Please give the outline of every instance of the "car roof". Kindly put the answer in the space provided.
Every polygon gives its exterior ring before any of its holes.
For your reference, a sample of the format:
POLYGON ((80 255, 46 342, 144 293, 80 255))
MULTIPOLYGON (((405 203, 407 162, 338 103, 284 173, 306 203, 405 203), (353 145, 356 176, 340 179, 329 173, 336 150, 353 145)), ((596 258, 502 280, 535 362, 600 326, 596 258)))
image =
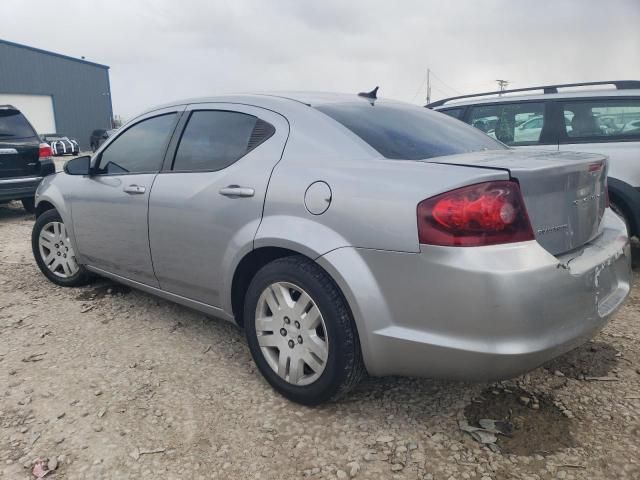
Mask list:
POLYGON ((480 98, 459 100, 453 100, 442 105, 434 107, 437 110, 462 106, 520 101, 539 100, 568 99, 593 98, 602 97, 618 97, 622 98, 627 97, 640 97, 640 89, 633 89, 621 91, 613 89, 605 89, 601 90, 586 90, 571 92, 564 92, 555 94, 517 95, 511 95, 493 96, 480 98))
POLYGON ((539 100, 568 99, 603 97, 621 97, 640 96, 640 80, 611 80, 613 81, 591 82, 538 86, 501 91, 483 92, 447 98, 430 103, 426 107, 437 109, 441 109, 449 107, 491 103, 498 103, 518 101, 539 100))
POLYGON ((142 113, 135 118, 155 111, 176 106, 210 103, 235 103, 267 108, 282 114, 300 109, 302 107, 315 107, 328 104, 369 102, 374 101, 378 104, 412 105, 394 100, 381 98, 373 99, 360 96, 356 93, 311 92, 297 91, 284 91, 280 92, 265 92, 234 94, 227 94, 209 97, 203 97, 180 100, 157 106, 142 113))

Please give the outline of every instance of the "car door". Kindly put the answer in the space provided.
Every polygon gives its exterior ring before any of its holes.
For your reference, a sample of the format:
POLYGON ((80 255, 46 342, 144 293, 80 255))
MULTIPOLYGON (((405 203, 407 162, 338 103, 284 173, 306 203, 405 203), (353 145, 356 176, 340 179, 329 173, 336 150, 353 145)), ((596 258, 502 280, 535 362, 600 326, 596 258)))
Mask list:
POLYGON ((92 266, 120 276, 152 286, 158 286, 153 270, 149 248, 148 226, 147 221, 149 196, 154 179, 161 167, 171 137, 184 107, 156 111, 141 118, 114 137, 94 158, 91 175, 78 178, 79 184, 73 191, 71 201, 75 237, 82 261, 92 266))
POLYGON ((157 177, 150 196, 149 225, 151 252, 156 276, 164 290, 214 306, 221 306, 220 293, 225 282, 231 282, 230 265, 244 251, 249 251, 261 219, 264 199, 271 172, 281 157, 289 131, 288 123, 282 115, 257 107, 222 103, 193 105, 187 108, 182 122, 185 126, 173 150, 173 156, 165 161, 165 168, 157 177))
POLYGON ((640 170, 638 166, 638 153, 640 149, 640 98, 610 98, 566 99, 559 103, 559 107, 567 120, 565 130, 561 133, 559 149, 603 154, 609 156, 609 177, 623 181, 633 187, 640 187, 640 170))

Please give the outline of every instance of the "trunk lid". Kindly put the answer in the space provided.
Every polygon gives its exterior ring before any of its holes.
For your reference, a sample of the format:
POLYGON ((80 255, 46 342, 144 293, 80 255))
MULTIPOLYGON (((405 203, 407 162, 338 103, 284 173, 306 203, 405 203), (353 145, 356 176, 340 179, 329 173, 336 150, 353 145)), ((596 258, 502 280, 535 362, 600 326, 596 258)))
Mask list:
POLYGON ((505 150, 473 153, 434 158, 427 162, 505 170, 519 183, 536 239, 550 253, 558 255, 580 247, 591 240, 598 234, 606 206, 606 188, 607 164, 606 156, 573 152, 524 151, 505 150))

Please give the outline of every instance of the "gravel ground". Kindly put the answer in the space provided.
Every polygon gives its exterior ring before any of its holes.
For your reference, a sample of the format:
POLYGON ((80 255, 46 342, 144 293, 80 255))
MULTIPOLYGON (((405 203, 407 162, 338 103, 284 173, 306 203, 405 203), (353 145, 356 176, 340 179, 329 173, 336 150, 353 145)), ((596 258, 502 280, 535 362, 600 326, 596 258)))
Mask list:
POLYGON ((33 219, 14 203, 0 207, 0 478, 30 479, 33 462, 41 457, 57 468, 46 478, 69 479, 188 479, 390 478, 397 479, 585 479, 640 478, 640 349, 639 344, 640 292, 637 288, 613 321, 592 342, 523 377, 495 384, 469 384, 409 378, 368 379, 341 402, 310 409, 291 403, 274 393, 254 368, 242 332, 230 324, 104 280, 80 289, 65 289, 49 283, 38 271, 29 248, 33 219), (509 420, 510 436, 498 435, 497 444, 482 445, 460 429, 460 425, 478 426, 481 419, 509 420))

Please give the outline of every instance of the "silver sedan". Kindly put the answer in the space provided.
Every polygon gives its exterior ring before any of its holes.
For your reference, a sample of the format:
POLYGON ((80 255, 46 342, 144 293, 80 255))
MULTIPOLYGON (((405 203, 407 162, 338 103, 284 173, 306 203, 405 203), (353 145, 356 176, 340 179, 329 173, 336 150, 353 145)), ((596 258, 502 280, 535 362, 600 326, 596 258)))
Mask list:
POLYGON ((606 192, 607 162, 603 156, 565 152, 513 151, 472 127, 428 109, 376 98, 375 92, 365 95, 310 94, 236 95, 178 102, 145 112, 118 130, 93 156, 69 160, 62 173, 45 178, 36 193, 37 217, 32 236, 33 253, 42 273, 57 285, 79 286, 97 274, 238 324, 245 330, 249 347, 260 372, 276 390, 295 401, 312 405, 336 398, 356 384, 363 375, 413 375, 473 380, 506 378, 525 372, 589 339, 603 326, 628 295, 630 287, 629 245, 625 225, 608 207, 606 192))

